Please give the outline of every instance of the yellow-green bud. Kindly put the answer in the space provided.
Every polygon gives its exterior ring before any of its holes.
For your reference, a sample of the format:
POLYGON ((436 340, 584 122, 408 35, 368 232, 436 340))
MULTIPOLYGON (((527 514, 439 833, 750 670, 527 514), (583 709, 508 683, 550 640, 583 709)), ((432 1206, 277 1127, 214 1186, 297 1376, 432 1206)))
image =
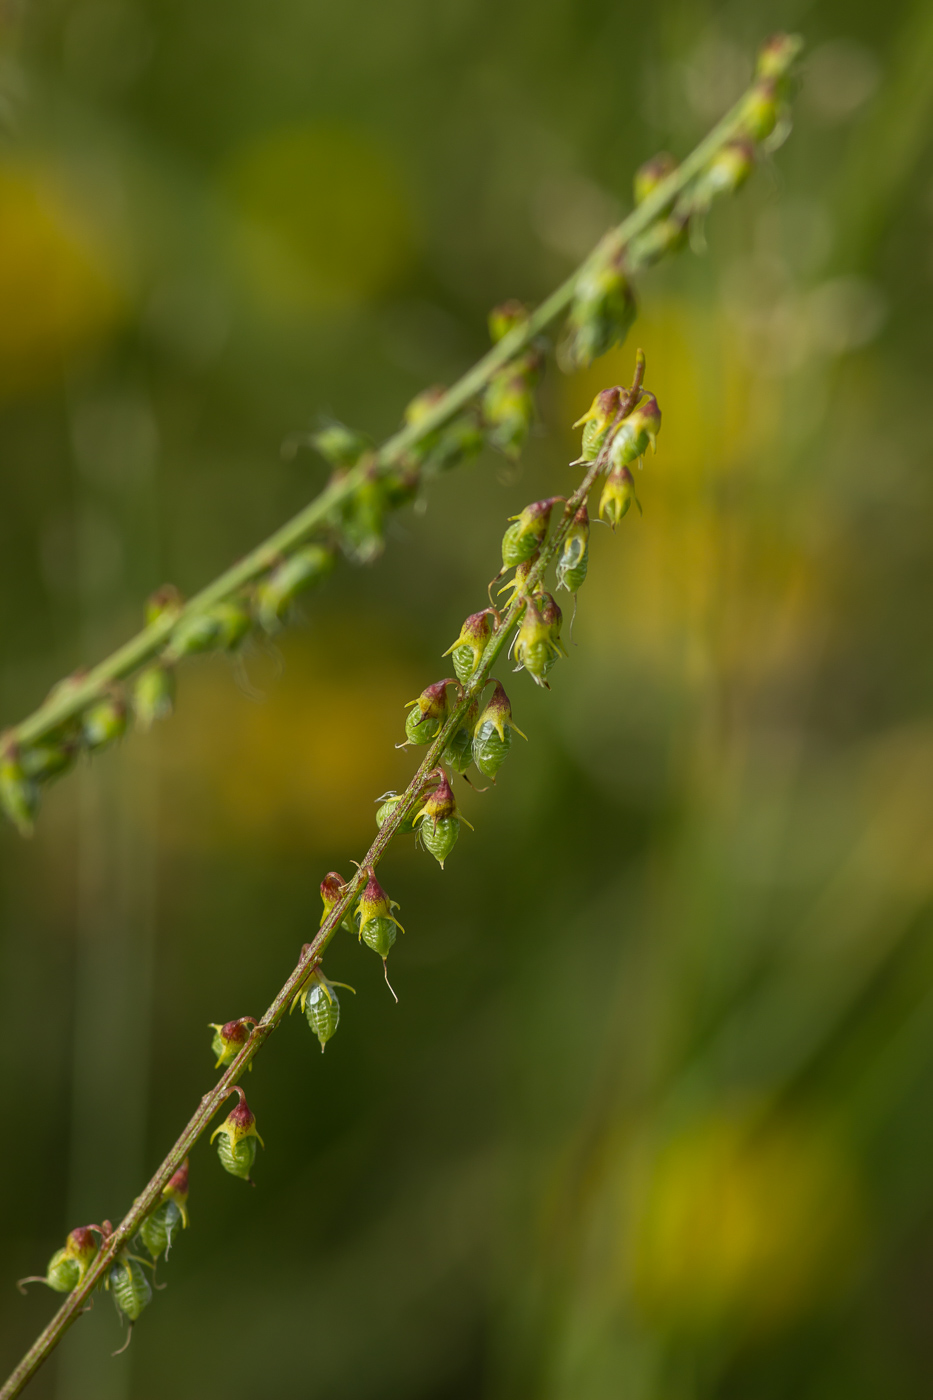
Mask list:
POLYGON ((67 1293, 83 1281, 88 1269, 98 1254, 99 1245, 91 1227, 77 1227, 68 1234, 65 1245, 54 1253, 48 1263, 46 1276, 32 1276, 19 1280, 17 1286, 21 1292, 25 1292, 24 1284, 31 1282, 43 1282, 55 1292, 67 1293))
POLYGON ((535 554, 546 537, 551 513, 554 505, 563 501, 564 497, 554 497, 528 504, 517 516, 510 517, 511 523, 503 536, 502 545, 503 569, 513 568, 535 554))
POLYGON ((220 1126, 215 1130, 210 1139, 211 1144, 219 1136, 217 1151, 222 1165, 227 1172, 244 1180, 251 1180, 250 1171, 255 1158, 257 1141, 264 1147, 263 1142, 256 1128, 256 1120, 248 1105, 244 1091, 238 1085, 234 1089, 240 1101, 220 1126))
POLYGON ((583 426, 581 450, 581 461, 589 463, 596 460, 605 442, 607 434, 619 411, 623 392, 618 385, 604 390, 597 394, 586 413, 573 424, 574 428, 583 426))
POLYGON ((146 624, 149 625, 166 615, 177 615, 185 603, 183 596, 176 586, 170 583, 161 586, 147 599, 145 615, 146 624))
POLYGON ((82 714, 82 727, 84 743, 88 750, 95 751, 105 747, 121 737, 125 733, 127 721, 126 703, 121 693, 115 689, 91 704, 82 714))
MULTIPOLYGON (((332 871, 325 876, 320 886, 323 908, 319 924, 322 927, 331 911, 346 892, 346 883, 338 872, 332 871)), ((349 932, 354 932, 349 913, 342 918, 339 926, 349 932)))
POLYGON ((250 1028, 257 1024, 254 1018, 248 1016, 222 1023, 208 1023, 215 1033, 211 1045, 211 1052, 217 1056, 215 1069, 231 1063, 246 1043, 251 1032, 250 1028))
POLYGON ((419 834, 424 847, 435 857, 443 870, 447 857, 458 839, 461 819, 458 812, 455 798, 446 773, 442 768, 436 768, 428 781, 434 781, 436 785, 415 817, 415 822, 420 822, 419 834))
POLYGON ((301 593, 324 579, 334 567, 335 559, 333 551, 322 545, 313 543, 302 547, 282 560, 258 585, 256 591, 256 606, 259 622, 267 633, 277 632, 296 597, 301 593))
POLYGON ((518 663, 516 670, 526 669, 537 684, 545 688, 550 688, 546 677, 558 658, 559 650, 553 638, 551 624, 546 622, 534 599, 529 601, 522 618, 514 649, 515 658, 518 663))
POLYGON ((391 911, 398 905, 389 899, 379 883, 372 868, 368 866, 364 872, 368 875, 368 881, 359 898, 356 911, 360 939, 385 960, 396 938, 396 929, 403 929, 391 911))
POLYGON ((513 298, 491 309, 488 319, 488 324, 490 336, 493 343, 498 343, 507 334, 518 325, 524 324, 529 318, 528 308, 522 303, 513 298))
POLYGON ((643 455, 651 444, 652 452, 656 451, 656 439, 661 427, 661 413, 654 395, 647 392, 640 404, 623 420, 613 435, 609 452, 609 464, 613 468, 627 465, 643 455))
POLYGON ((473 729, 472 754, 474 763, 479 772, 494 780, 499 769, 510 751, 512 729, 526 737, 514 724, 509 700, 501 683, 497 679, 494 693, 483 709, 473 729))
POLYGON ((457 639, 442 655, 452 655, 453 666, 458 680, 465 684, 477 668, 487 645, 493 633, 495 622, 495 615, 492 609, 485 609, 466 618, 457 639))
POLYGON ((785 78, 802 46, 801 36, 779 33, 769 38, 759 51, 756 63, 756 76, 760 78, 785 78))
MULTIPOLYGON (((392 792, 379 800, 381 805, 376 810, 376 827, 380 830, 387 820, 391 817, 399 803, 403 801, 405 795, 392 792)), ((410 813, 400 823, 396 830, 396 834, 400 835, 409 834, 414 830, 413 820, 410 813)))
POLYGON ((622 465, 613 467, 605 481, 599 504, 599 517, 608 522, 613 530, 625 515, 633 501, 641 514, 641 507, 636 494, 634 479, 628 467, 622 465))
POLYGON ((447 687, 451 685, 460 686, 454 678, 446 678, 427 687, 417 698, 406 705, 409 710, 405 725, 407 741, 419 745, 429 743, 438 732, 447 714, 447 687))
POLYGON ((133 684, 133 707, 138 728, 146 733, 151 728, 154 722, 170 716, 173 709, 175 690, 175 680, 173 668, 160 662, 154 662, 139 672, 133 684))
POLYGON ((623 343, 636 315, 636 305, 632 290, 622 266, 621 254, 616 254, 592 267, 585 267, 578 278, 559 357, 567 370, 585 368, 615 345, 623 343))
POLYGON ((11 821, 15 824, 21 835, 28 836, 32 834, 39 801, 38 784, 24 770, 19 747, 13 741, 7 741, 0 750, 0 803, 11 821))
POLYGON ((309 442, 332 467, 339 469, 346 469, 354 465, 364 453, 373 447, 370 439, 341 423, 335 420, 310 436, 309 442))
POLYGON ((660 152, 643 164, 637 171, 634 178, 634 196, 636 204, 640 204, 666 179, 670 176, 677 167, 677 160, 669 152, 660 152))

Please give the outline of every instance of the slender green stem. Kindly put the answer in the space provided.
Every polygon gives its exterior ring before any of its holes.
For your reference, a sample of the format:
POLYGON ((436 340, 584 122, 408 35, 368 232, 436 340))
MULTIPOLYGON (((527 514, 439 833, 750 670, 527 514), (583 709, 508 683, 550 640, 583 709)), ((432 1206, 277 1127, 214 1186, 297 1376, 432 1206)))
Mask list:
MULTIPOLYGON (((64 688, 56 689, 31 715, 6 732, 8 739, 21 744, 31 744, 83 712, 108 684, 127 677, 158 653, 180 621, 232 596, 265 573, 282 557, 324 526, 373 471, 383 475, 402 464, 407 453, 470 404, 501 368, 528 346, 570 307, 578 282, 588 269, 608 252, 622 250, 654 223, 715 156, 742 128, 747 98, 746 93, 685 159, 618 226, 608 232, 582 264, 523 322, 515 326, 446 392, 416 424, 408 425, 388 439, 371 458, 329 483, 319 495, 269 537, 189 600, 181 612, 161 616, 81 677, 64 688)), ((788 67, 797 53, 791 46, 786 59, 788 67)))

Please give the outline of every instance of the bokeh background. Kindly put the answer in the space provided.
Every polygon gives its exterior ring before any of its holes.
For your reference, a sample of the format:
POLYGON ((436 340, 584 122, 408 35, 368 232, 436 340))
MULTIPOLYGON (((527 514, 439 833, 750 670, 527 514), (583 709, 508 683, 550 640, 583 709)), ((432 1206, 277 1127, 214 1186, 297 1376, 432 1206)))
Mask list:
POLYGON ((21 1299, 12 1282, 39 1269, 75 1223, 120 1216, 213 1078, 207 1022, 262 1012, 319 920, 318 880, 365 851, 378 795, 406 780, 402 704, 445 671, 439 655, 483 598, 506 515, 570 484, 571 424, 597 389, 626 378, 640 343, 665 416, 658 452, 638 481, 645 516, 596 530, 571 650, 546 695, 521 674, 509 682, 520 740, 492 792, 460 795, 472 823, 445 869, 401 841, 382 868, 407 930, 390 958, 396 1007, 374 956, 344 937, 327 957, 329 974, 357 987, 325 1056, 298 1017, 275 1035, 246 1084, 265 1142, 252 1189, 223 1173, 206 1142, 192 1154, 191 1222, 125 1355, 111 1301, 103 1295, 32 1386, 36 1400, 284 1396, 326 1400, 713 1400, 915 1400, 933 1386, 933 732, 931 407, 933 15, 926 0, 631 4, 631 0, 268 0, 261 6, 206 0, 5 0, 0 14, 0 715, 14 723, 74 666, 95 660, 139 625, 145 594, 168 578, 190 593, 308 499, 324 481, 322 462, 280 447, 330 414, 381 438, 424 385, 453 379, 486 348, 485 312, 508 295, 540 300, 630 201, 631 171, 660 147, 684 154, 743 87, 758 43, 776 28, 800 28, 808 45, 791 141, 707 224, 707 246, 641 279, 641 318, 626 347, 573 379, 548 368, 535 434, 518 475, 490 455, 432 485, 425 513, 398 516, 384 558, 368 571, 342 566, 279 645, 184 668, 176 718, 63 779, 48 795, 34 840, 0 833, 3 1022, 0 1367, 8 1370, 57 1304, 41 1287, 21 1299))

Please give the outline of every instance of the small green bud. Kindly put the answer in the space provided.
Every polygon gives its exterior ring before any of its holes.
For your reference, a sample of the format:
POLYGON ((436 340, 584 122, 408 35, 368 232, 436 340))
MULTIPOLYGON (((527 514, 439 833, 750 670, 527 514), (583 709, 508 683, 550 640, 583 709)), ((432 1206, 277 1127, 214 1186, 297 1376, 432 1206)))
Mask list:
POLYGON ((589 517, 585 501, 575 515, 569 531, 564 539, 556 566, 556 573, 559 586, 575 595, 586 579, 588 562, 589 517))
POLYGON ((387 506, 384 484, 376 474, 372 471, 341 506, 339 530, 341 541, 348 558, 359 564, 370 564, 381 555, 384 548, 384 525, 387 506))
POLYGON ((234 1092, 239 1096, 239 1102, 220 1126, 211 1134, 210 1143, 219 1136, 217 1151, 221 1164, 227 1172, 247 1181, 251 1180, 250 1171, 255 1158, 257 1141, 264 1147, 263 1142, 256 1128, 256 1120, 248 1105, 244 1091, 238 1086, 234 1086, 234 1092))
POLYGON ((550 688, 546 678, 559 656, 559 648, 552 635, 552 624, 545 620, 538 606, 539 599, 550 595, 537 595, 536 599, 530 599, 524 612, 514 648, 515 659, 518 663, 516 670, 526 669, 537 684, 545 688, 550 688))
POLYGON ((331 466, 337 469, 346 469, 353 466, 364 453, 372 449, 371 439, 335 420, 311 435, 308 441, 331 466))
POLYGON ((250 1027, 257 1024, 253 1017, 243 1017, 223 1024, 208 1023, 215 1033, 211 1045, 211 1052, 217 1056, 215 1069, 231 1063, 247 1041, 251 1032, 250 1027))
POLYGON ((613 467, 605 481, 599 504, 599 518, 608 521, 613 531, 625 515, 633 501, 641 514, 641 506, 636 494, 634 479, 628 467, 622 465, 613 467))
POLYGON ((755 142, 763 141, 772 134, 777 124, 781 105, 779 83, 776 77, 762 77, 752 87, 746 97, 742 117, 743 127, 748 136, 755 142))
POLYGON ((431 776, 436 785, 415 817, 415 822, 420 822, 419 833, 423 846, 435 857, 443 870, 447 857, 458 839, 461 819, 457 810, 457 804, 446 773, 442 768, 437 768, 431 776))
POLYGON ((511 705, 500 681, 496 681, 494 693, 479 716, 473 730, 472 753, 474 763, 479 772, 494 780, 499 769, 510 751, 512 729, 525 737, 512 720, 511 705))
POLYGON ((588 463, 596 460, 604 444, 609 430, 620 410, 622 391, 618 385, 599 392, 594 399, 587 413, 577 420, 573 426, 578 427, 583 426, 581 450, 581 461, 588 463))
POLYGON ((49 737, 37 743, 20 747, 20 763, 25 777, 39 783, 47 781, 62 774, 73 765, 79 750, 77 739, 70 736, 61 738, 49 737))
POLYGON ((0 803, 7 815, 24 837, 32 834, 39 801, 38 784, 24 770, 19 747, 9 739, 0 751, 0 803))
POLYGON ((464 620, 458 639, 442 654, 452 656, 454 670, 459 681, 465 685, 478 666, 487 645, 493 634, 495 619, 494 611, 490 608, 471 615, 464 620))
POLYGON ((678 252, 686 245, 689 226, 689 210, 683 211, 676 205, 670 216, 657 220, 642 234, 635 238, 630 246, 630 257, 633 266, 640 267, 650 266, 661 260, 666 255, 678 252))
POLYGON ((161 662, 155 662, 142 670, 135 679, 133 686, 133 705, 137 727, 146 733, 155 722, 171 715, 173 709, 175 692, 175 680, 173 668, 161 662))
POLYGON ((640 404, 624 419, 612 437, 609 453, 609 463, 612 468, 626 466, 645 454, 650 443, 652 451, 656 453, 656 439, 661 427, 661 413, 654 395, 648 392, 640 404))
POLYGON ((488 324, 490 336, 493 343, 498 343, 507 334, 517 326, 526 323, 529 317, 528 307, 513 298, 491 309, 488 319, 488 324))
POLYGON ((409 710, 405 725, 407 741, 414 744, 421 745, 428 743, 436 736, 446 717, 448 708, 447 689, 448 685, 455 685, 459 688, 458 682, 452 678, 446 678, 429 686, 415 700, 406 703, 409 710))
POLYGON ((706 211, 717 196, 736 192, 751 175, 755 161, 754 147, 747 139, 737 138, 724 146, 712 159, 704 172, 699 178, 693 192, 693 202, 698 212, 706 211))
POLYGON ((636 305, 631 287, 623 270, 621 254, 616 254, 594 266, 585 267, 578 278, 560 352, 561 363, 569 371, 586 367, 615 345, 623 343, 636 315, 636 305))
POLYGON ((634 177, 634 196, 636 205, 642 203, 665 180, 677 169, 677 161, 669 152, 660 152, 640 166, 634 177))
MULTIPOLYGON (((393 792, 380 799, 381 805, 377 808, 376 819, 377 828, 381 829, 384 824, 394 812, 399 803, 403 800, 405 794, 397 794, 393 792)), ((402 835, 411 833, 414 829, 412 816, 410 814, 404 818, 396 829, 396 834, 402 835)))
POLYGON ((335 1033, 339 1023, 340 1011, 339 1001, 335 989, 319 976, 308 991, 305 1007, 305 1015, 308 1023, 319 1041, 323 1053, 326 1043, 335 1033))
POLYGON ((519 515, 509 518, 512 522, 504 534, 502 542, 503 569, 513 568, 536 553, 546 537, 551 513, 554 505, 563 501, 563 497, 553 497, 527 505, 519 515))
POLYGON ((49 1261, 46 1276, 32 1276, 19 1280, 17 1286, 21 1292, 25 1292, 24 1285, 30 1282, 43 1282, 54 1291, 61 1293, 69 1292, 81 1283, 98 1253, 99 1245, 91 1227, 77 1227, 68 1234, 65 1246, 55 1252, 49 1261))
POLYGON ((298 595, 324 579, 334 567, 335 556, 332 550, 322 545, 313 543, 301 547, 285 558, 258 584, 256 591, 256 608, 260 624, 267 633, 274 633, 279 629, 289 609, 298 595))
POLYGON ((391 912, 398 905, 389 899, 376 878, 372 867, 367 867, 364 873, 368 873, 368 881, 359 898, 356 911, 359 938, 385 960, 396 939, 396 929, 403 929, 391 912))
POLYGON ((131 1323, 135 1322, 152 1298, 151 1286, 139 1261, 124 1250, 109 1270, 107 1285, 114 1299, 118 1312, 124 1314, 131 1323))
POLYGON ((182 657, 217 649, 230 651, 234 650, 251 629, 252 621, 249 610, 240 602, 224 601, 205 609, 182 616, 172 633, 164 654, 164 660, 171 665, 182 657))
POLYGON ((183 596, 176 586, 169 583, 162 586, 150 595, 146 604, 145 618, 147 626, 167 615, 175 616, 180 612, 184 604, 183 596))
POLYGON ((125 733, 127 722, 127 712, 125 700, 118 691, 112 690, 91 704, 84 712, 82 718, 82 726, 84 743, 88 750, 92 752, 103 748, 121 737, 125 733))
POLYGON ((491 378, 481 399, 481 410, 490 445, 500 451, 511 461, 517 460, 532 425, 534 417, 534 388, 541 369, 542 358, 538 349, 532 348, 506 365, 491 378))
POLYGON ((759 51, 756 63, 756 76, 760 78, 784 78, 803 45, 800 36, 780 33, 769 38, 759 51))
MULTIPOLYGON (((426 474, 434 475, 447 470, 476 455, 483 449, 485 439, 475 411, 470 409, 451 420, 426 432, 416 442, 409 452, 426 474)), ((444 385, 435 385, 425 390, 409 403, 404 416, 405 426, 415 426, 421 423, 446 395, 448 391, 444 385)))

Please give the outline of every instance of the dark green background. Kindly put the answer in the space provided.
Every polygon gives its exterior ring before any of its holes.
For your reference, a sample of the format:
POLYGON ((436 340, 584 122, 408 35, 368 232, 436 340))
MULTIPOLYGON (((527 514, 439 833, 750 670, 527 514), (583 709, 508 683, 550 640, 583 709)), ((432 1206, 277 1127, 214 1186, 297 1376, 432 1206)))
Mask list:
POLYGON ((326 968, 358 989, 325 1056, 297 1017, 274 1037, 245 1084, 265 1142, 251 1188, 225 1175, 205 1142, 192 1155, 190 1221, 127 1353, 106 1295, 32 1386, 36 1400, 275 1396, 628 1400, 893 1400, 930 1394, 933 1291, 933 747, 930 627, 933 18, 927 4, 608 4, 604 0, 189 3, 54 2, 0 10, 0 715, 12 724, 72 667, 95 660, 138 626, 145 594, 169 578, 189 594, 307 500, 325 479, 321 462, 279 445, 331 413, 380 438, 424 385, 453 379, 485 349, 485 312, 508 295, 540 300, 629 201, 632 170, 660 147, 684 154, 743 87, 760 40, 780 26, 804 32, 808 49, 791 140, 706 227, 707 246, 641 281, 642 316, 626 347, 572 382, 547 368, 539 424, 517 476, 490 455, 432 486, 424 515, 404 512, 372 570, 339 569, 280 645, 183 670, 176 718, 74 773, 49 793, 34 841, 0 833, 3 1028, 0 1367, 10 1367, 56 1306, 48 1292, 14 1293, 78 1223, 121 1215, 212 1080, 207 1023, 263 1010, 318 922, 321 875, 361 857, 373 832, 373 798, 407 779, 402 705, 448 666, 438 656, 484 597, 506 515, 572 483, 570 425, 597 389, 627 376, 640 343, 665 416, 658 452, 638 481, 645 516, 596 529, 570 657, 555 670, 551 695, 505 678, 523 731, 494 791, 461 796, 472 823, 444 870, 402 843, 381 868, 407 931, 389 960, 397 1007, 373 955, 342 935, 326 968))

